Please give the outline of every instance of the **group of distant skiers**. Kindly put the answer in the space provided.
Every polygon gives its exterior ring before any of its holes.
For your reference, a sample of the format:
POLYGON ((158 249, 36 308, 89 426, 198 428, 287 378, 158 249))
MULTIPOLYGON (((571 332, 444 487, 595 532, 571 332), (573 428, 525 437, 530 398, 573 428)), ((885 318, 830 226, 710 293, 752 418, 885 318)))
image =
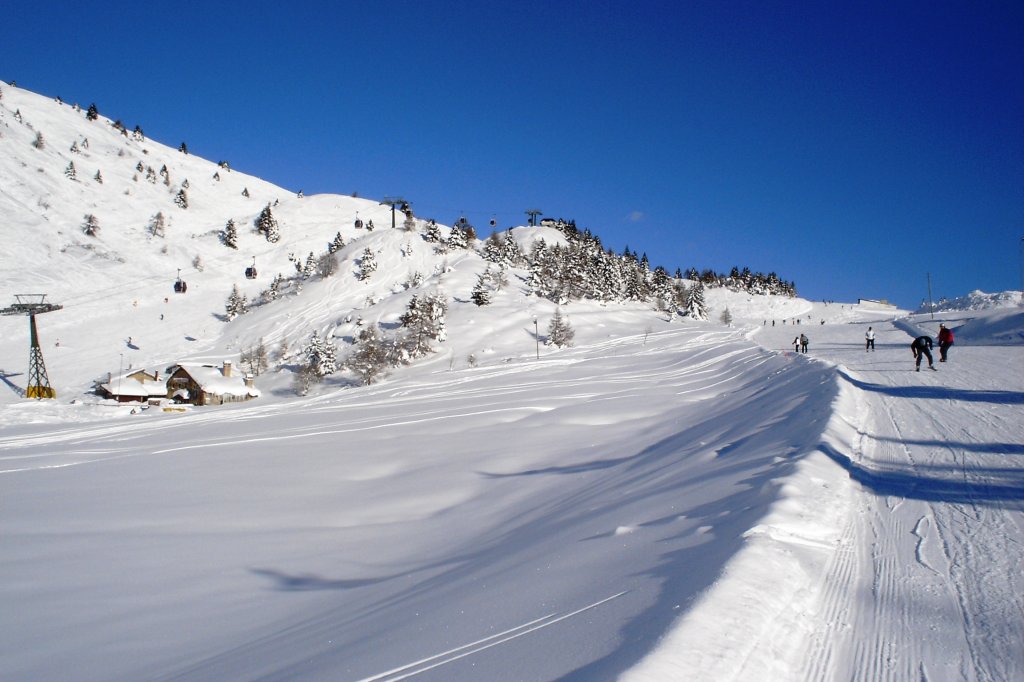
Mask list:
MULTIPOLYGON (((915 360, 915 368, 919 373, 922 358, 927 358, 929 369, 936 371, 931 353, 934 342, 931 336, 923 335, 914 339, 910 346, 915 360)), ((946 362, 948 350, 954 343, 954 333, 941 322, 939 328, 938 341, 940 358, 938 362, 946 362)), ((808 353, 809 338, 804 334, 800 334, 793 339, 794 352, 808 353)), ((870 325, 865 333, 865 352, 871 352, 875 351, 875 332, 870 325)))

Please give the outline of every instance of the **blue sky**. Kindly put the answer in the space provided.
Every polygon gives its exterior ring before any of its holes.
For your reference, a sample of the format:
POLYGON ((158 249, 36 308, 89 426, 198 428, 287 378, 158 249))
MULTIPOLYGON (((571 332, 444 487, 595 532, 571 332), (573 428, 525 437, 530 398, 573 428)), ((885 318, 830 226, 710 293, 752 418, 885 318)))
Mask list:
POLYGON ((83 106, 95 102, 104 115, 142 126, 148 136, 218 161, 297 191, 407 197, 418 215, 449 224, 464 214, 485 233, 492 216, 501 228, 524 223, 529 207, 589 228, 617 252, 626 246, 671 269, 748 267, 795 281, 801 295, 813 299, 885 298, 910 308, 926 297, 929 272, 934 297, 1021 288, 1024 235, 1024 2, 606 2, 317 2, 176 3, 8 2, 0 31, 0 79, 83 106))

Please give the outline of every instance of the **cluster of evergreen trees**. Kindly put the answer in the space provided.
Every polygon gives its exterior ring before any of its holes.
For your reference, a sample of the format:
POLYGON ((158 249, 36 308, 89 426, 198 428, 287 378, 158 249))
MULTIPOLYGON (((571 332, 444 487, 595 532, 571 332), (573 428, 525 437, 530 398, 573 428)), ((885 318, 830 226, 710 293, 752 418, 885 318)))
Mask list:
POLYGON ((588 299, 607 302, 624 301, 652 302, 660 309, 680 309, 685 313, 706 320, 706 310, 703 304, 703 287, 722 286, 755 294, 776 294, 796 296, 795 285, 780 280, 774 272, 766 275, 736 268, 726 277, 708 270, 700 274, 692 267, 685 277, 678 268, 673 278, 661 265, 652 269, 646 255, 638 256, 627 248, 621 256, 603 246, 599 238, 588 230, 580 232, 573 223, 558 223, 557 228, 567 237, 567 244, 550 246, 542 240, 536 241, 528 254, 523 254, 510 235, 493 234, 485 243, 482 252, 484 258, 503 267, 523 267, 529 270, 528 284, 532 293, 561 304, 574 300, 588 299), (693 284, 686 286, 684 279, 692 280, 693 284))

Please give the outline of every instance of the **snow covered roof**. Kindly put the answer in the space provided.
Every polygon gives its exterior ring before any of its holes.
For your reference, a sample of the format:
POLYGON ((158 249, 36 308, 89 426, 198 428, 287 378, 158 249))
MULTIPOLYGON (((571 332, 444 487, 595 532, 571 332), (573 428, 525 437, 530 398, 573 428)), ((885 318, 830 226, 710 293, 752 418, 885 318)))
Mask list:
POLYGON ((117 376, 113 376, 106 382, 99 386, 110 395, 115 396, 149 397, 166 396, 166 379, 152 380, 142 372, 136 370, 117 376))
POLYGON ((217 395, 248 395, 257 397, 261 394, 258 388, 246 386, 245 377, 241 373, 225 376, 224 367, 206 364, 179 364, 168 368, 168 374, 171 375, 182 369, 198 384, 205 393, 217 395))

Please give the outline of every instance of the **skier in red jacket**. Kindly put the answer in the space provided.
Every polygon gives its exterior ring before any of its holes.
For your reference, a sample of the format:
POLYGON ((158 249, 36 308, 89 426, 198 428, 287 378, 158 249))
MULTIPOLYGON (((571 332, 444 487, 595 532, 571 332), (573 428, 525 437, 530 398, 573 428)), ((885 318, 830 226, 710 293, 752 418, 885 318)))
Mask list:
POLYGON ((940 328, 938 336, 940 355, 940 362, 946 362, 948 348, 954 344, 954 336, 952 331, 940 322, 940 328))

